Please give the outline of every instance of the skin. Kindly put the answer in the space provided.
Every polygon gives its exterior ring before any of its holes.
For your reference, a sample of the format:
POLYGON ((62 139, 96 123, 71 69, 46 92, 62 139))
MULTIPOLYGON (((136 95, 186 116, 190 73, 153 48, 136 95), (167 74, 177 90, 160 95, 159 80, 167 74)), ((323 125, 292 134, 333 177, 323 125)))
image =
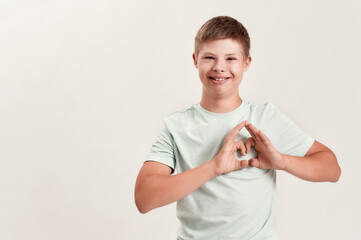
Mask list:
MULTIPOLYGON (((204 43, 198 55, 193 54, 194 65, 199 70, 199 76, 203 86, 203 90, 201 106, 209 111, 220 113, 224 113, 232 111, 238 107, 242 102, 238 90, 243 77, 243 73, 249 68, 251 61, 251 56, 244 56, 242 46, 237 41, 230 39, 223 39, 221 40, 215 40, 204 43), (223 84, 219 85, 213 83, 208 77, 213 75, 232 76, 229 80, 223 84), (226 54, 232 53, 231 56, 226 54)), ((250 166, 265 169, 274 169, 286 171, 302 179, 310 181, 326 181, 335 182, 339 179, 341 172, 336 156, 329 148, 317 141, 315 141, 304 157, 298 157, 282 154, 275 149, 266 135, 260 130, 256 129, 254 125, 247 123, 246 128, 252 137, 247 140, 245 145, 247 153, 250 151, 250 147, 254 147, 258 154, 258 158, 247 161, 245 160, 241 163, 243 167, 250 166)), ((225 171, 223 168, 216 171, 219 172, 225 171)))
POLYGON ((304 180, 315 182, 322 182, 326 181, 333 182, 337 182, 341 175, 341 171, 335 154, 327 147, 321 143, 315 140, 313 144, 304 157, 301 157, 283 154, 276 150, 269 139, 264 132, 263 132, 250 123, 246 123, 246 128, 252 137, 247 140, 245 145, 247 153, 249 152, 251 146, 254 147, 258 154, 258 157, 249 160, 249 166, 256 167, 263 169, 272 169, 283 170, 304 180))
MULTIPOLYGON (((191 193, 211 179, 221 174, 245 168, 249 166, 264 169, 273 169, 285 171, 304 180, 316 182, 337 182, 341 173, 335 154, 326 146, 315 140, 313 144, 304 157, 300 157, 283 154, 277 151, 266 134, 247 121, 243 121, 233 128, 226 137, 222 148, 215 157, 208 162, 200 166, 178 174, 171 175, 172 170, 169 166, 151 160, 144 163, 138 175, 134 193, 136 205, 140 213, 146 213, 151 210, 179 200, 191 193), (257 158, 239 161, 235 157, 234 153, 238 150, 244 155, 249 152, 252 146, 258 153, 257 158), (236 135, 245 127, 251 136, 245 144, 241 141, 235 142, 236 135)), ((236 41, 229 39, 211 41, 204 43, 198 55, 193 54, 194 63, 199 72, 199 76, 203 86, 201 106, 209 111, 220 113, 230 112, 239 107, 242 101, 238 93, 238 87, 242 80, 244 72, 249 68, 251 57, 244 57, 241 45, 236 41), (220 85, 214 84, 207 76, 218 75, 231 77, 228 81, 220 85), (234 55, 225 55, 230 53, 234 55)))
POLYGON ((200 103, 201 106, 209 111, 217 113, 224 113, 229 112, 237 108, 242 102, 242 100, 239 95, 238 89, 243 77, 243 73, 249 68, 251 61, 251 56, 244 57, 242 48, 240 44, 234 40, 230 39, 219 40, 211 41, 204 43, 197 56, 192 55, 195 67, 198 69, 199 77, 203 85, 202 96, 200 103), (213 83, 207 76, 216 75, 229 76, 232 78, 223 84, 219 85, 213 83))

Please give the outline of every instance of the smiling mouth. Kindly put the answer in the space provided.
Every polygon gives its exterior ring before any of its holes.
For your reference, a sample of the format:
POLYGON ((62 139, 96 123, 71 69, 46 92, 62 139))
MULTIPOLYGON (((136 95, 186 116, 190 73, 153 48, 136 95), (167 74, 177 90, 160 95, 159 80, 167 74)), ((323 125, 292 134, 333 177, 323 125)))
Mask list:
POLYGON ((217 78, 209 77, 210 78, 213 80, 217 81, 221 81, 229 79, 230 77, 221 78, 217 78))
POLYGON ((231 78, 232 77, 220 78, 216 78, 210 77, 208 78, 212 81, 211 82, 217 85, 222 85, 223 83, 229 81, 227 80, 231 78))

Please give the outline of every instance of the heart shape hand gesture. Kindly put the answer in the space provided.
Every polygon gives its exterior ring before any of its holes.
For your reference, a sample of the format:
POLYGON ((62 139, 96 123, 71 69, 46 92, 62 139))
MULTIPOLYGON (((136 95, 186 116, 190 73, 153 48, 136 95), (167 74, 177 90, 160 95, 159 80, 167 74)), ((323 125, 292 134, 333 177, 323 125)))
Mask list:
POLYGON ((265 133, 258 129, 253 125, 247 121, 243 121, 230 131, 225 140, 223 147, 212 161, 213 161, 215 167, 215 171, 217 175, 245 168, 248 166, 257 167, 263 169, 284 169, 284 158, 282 154, 278 151, 275 148, 265 133), (258 154, 257 158, 253 158, 248 160, 242 160, 240 161, 236 159, 234 154, 238 149, 243 156, 250 151, 251 147, 254 147, 258 154), (248 138, 245 145, 242 140, 235 142, 235 138, 238 133, 244 126, 252 137, 248 138))

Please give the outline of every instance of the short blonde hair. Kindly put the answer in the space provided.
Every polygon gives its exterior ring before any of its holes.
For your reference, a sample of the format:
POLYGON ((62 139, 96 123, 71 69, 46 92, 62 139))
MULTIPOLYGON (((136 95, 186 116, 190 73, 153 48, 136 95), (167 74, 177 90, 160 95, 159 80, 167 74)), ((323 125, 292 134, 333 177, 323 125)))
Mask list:
POLYGON ((228 16, 218 16, 211 19, 204 23, 198 31, 195 38, 195 50, 194 48, 195 57, 197 58, 200 50, 203 44, 204 43, 211 40, 228 39, 232 39, 238 41, 241 45, 243 49, 243 56, 245 60, 249 56, 250 46, 250 38, 248 34, 247 29, 239 22, 235 19, 228 16))

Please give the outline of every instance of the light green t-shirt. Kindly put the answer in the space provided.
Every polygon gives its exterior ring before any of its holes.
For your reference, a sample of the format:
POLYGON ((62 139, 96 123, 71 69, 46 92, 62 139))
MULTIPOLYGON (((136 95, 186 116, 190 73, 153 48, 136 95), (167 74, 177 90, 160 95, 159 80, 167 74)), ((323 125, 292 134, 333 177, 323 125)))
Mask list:
MULTIPOLYGON (((177 202, 177 214, 180 224, 177 235, 177 239, 218 240, 249 240, 273 240, 277 239, 275 223, 276 170, 272 169, 265 170, 254 167, 247 168, 220 175, 210 180, 193 192, 177 202)), ((146 160, 156 161, 169 166, 179 173, 199 166, 209 161, 215 157, 222 147, 225 139, 229 132, 239 123, 246 120, 265 133, 279 152, 290 155, 299 156, 304 156, 315 140, 305 133, 293 122, 276 108, 272 103, 258 104, 244 98, 241 105, 235 110, 225 113, 214 113, 206 110, 198 103, 185 110, 173 112, 165 117, 163 127, 147 155, 146 160)), ((235 140, 241 140, 245 142, 251 136, 244 127, 238 134, 235 140)), ((242 157, 239 152, 235 153, 237 160, 248 159, 258 156, 253 147, 251 152, 242 157)))

